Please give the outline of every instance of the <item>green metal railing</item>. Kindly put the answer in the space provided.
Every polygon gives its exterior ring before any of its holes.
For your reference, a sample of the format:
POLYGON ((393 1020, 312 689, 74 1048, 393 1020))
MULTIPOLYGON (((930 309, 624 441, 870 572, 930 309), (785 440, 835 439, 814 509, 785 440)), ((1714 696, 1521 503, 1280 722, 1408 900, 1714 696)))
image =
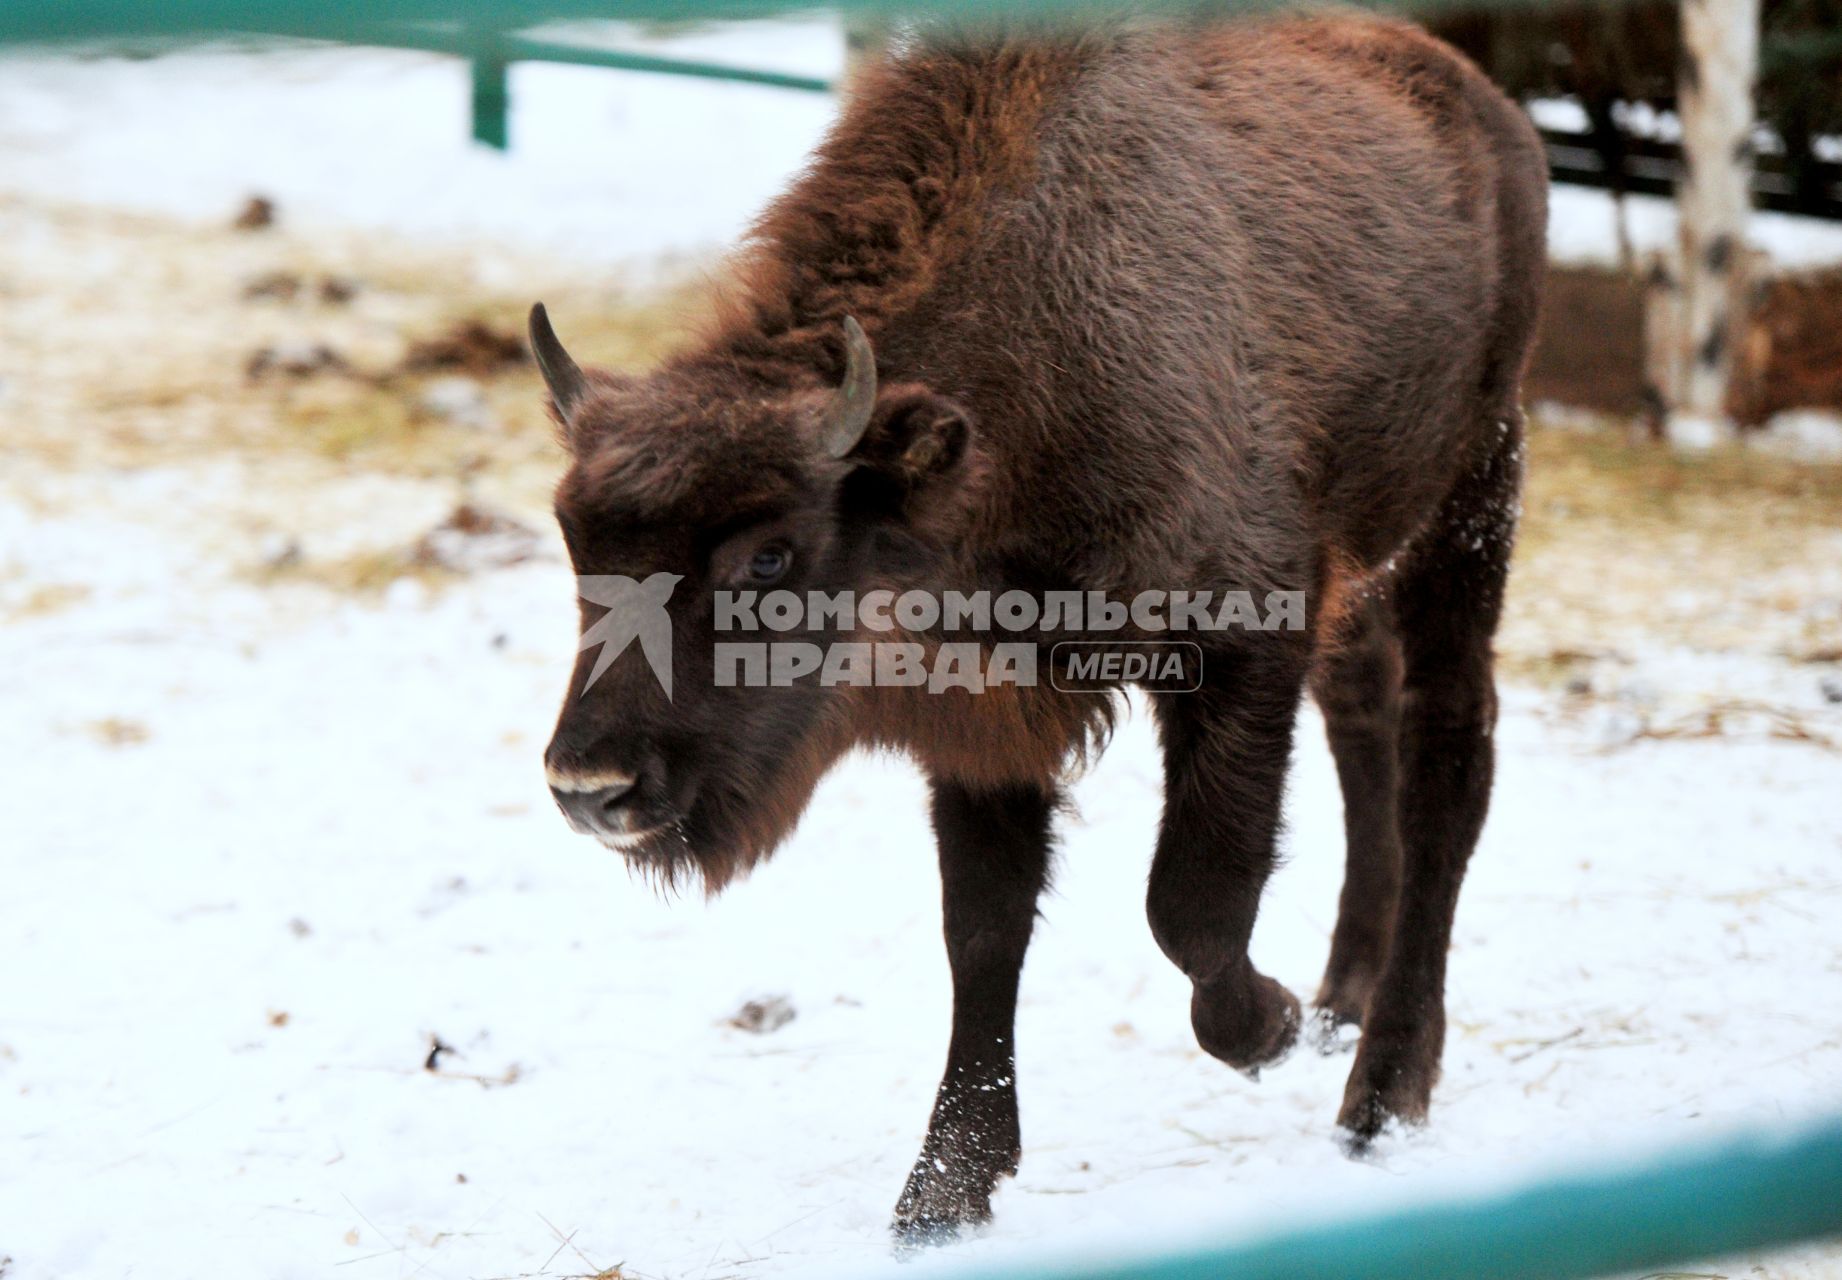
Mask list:
POLYGON ((405 23, 449 25, 472 31, 519 31, 556 21, 607 20, 650 22, 712 21, 770 17, 817 11, 900 16, 921 13, 961 21, 1079 18, 1121 12, 1242 12, 1279 7, 1286 0, 1000 0, 848 0, 646 0, 412 0, 154 0, 6 0, 0 7, 0 43, 7 42, 247 32, 290 32, 363 44, 378 28, 405 23))
POLYGON ((1204 1242, 1132 1256, 1001 1263, 943 1271, 935 1280, 1580 1280, 1690 1263, 1842 1235, 1842 1117, 1780 1139, 1755 1138, 1693 1148, 1628 1169, 1603 1169, 1542 1182, 1485 1198, 1430 1205, 1289 1231, 1251 1240, 1204 1242))
MULTIPOLYGON (((572 20, 705 21, 783 16, 816 8, 806 0, 538 0, 525 5, 507 0, 326 0, 308 8, 299 0, 0 0, 0 43, 239 34, 285 35, 446 53, 469 60, 472 80, 472 130, 475 140, 503 150, 508 145, 509 65, 524 60, 726 80, 823 94, 835 86, 825 79, 536 38, 519 33, 547 23, 572 20)), ((833 0, 822 7, 878 24, 918 11, 957 21, 1076 20, 1126 12, 1250 12, 1281 8, 1287 0, 966 0, 833 0)), ((1374 6, 1423 9, 1460 0, 1370 0, 1374 6)), ((1554 4, 1559 0, 1523 0, 1530 5, 1554 4)))
MULTIPOLYGON (((253 34, 336 40, 342 43, 423 50, 457 56, 470 62, 472 86, 472 129, 475 140, 503 150, 508 145, 509 65, 518 62, 545 62, 739 82, 807 92, 830 93, 834 84, 822 78, 579 44, 521 34, 522 30, 552 21, 614 18, 636 21, 763 16, 798 7, 775 0, 623 0, 608 5, 555 0, 516 5, 499 0, 460 0, 448 5, 419 0, 333 0, 307 9, 297 0, 175 0, 137 4, 122 0, 60 0, 39 4, 0 0, 0 43, 253 34)), ((968 13, 990 11, 968 3, 968 13)))
POLYGON ((570 44, 515 35, 453 33, 406 28, 396 32, 378 32, 368 43, 454 54, 470 60, 472 84, 472 132, 475 140, 503 150, 508 144, 507 118, 510 102, 508 71, 512 62, 535 61, 722 80, 826 94, 835 88, 830 80, 721 64, 570 44))

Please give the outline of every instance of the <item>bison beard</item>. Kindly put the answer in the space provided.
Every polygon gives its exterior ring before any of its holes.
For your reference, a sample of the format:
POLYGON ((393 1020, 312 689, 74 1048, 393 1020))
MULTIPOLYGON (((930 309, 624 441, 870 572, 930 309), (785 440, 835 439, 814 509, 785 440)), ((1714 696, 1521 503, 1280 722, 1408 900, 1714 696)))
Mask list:
POLYGON ((1442 1054, 1444 969, 1459 885, 1489 802, 1495 705, 1491 653, 1513 532, 1522 451, 1518 392, 1533 329, 1544 256, 1545 164, 1523 116, 1456 53, 1407 25, 1341 17, 1214 26, 1111 28, 1085 35, 922 39, 862 72, 812 165, 756 225, 712 331, 643 378, 579 368, 537 309, 531 335, 571 463, 556 508, 578 574, 678 575, 672 600, 674 693, 668 701, 634 650, 589 689, 583 654, 546 760, 569 817, 655 873, 723 886, 783 840, 829 765, 855 745, 903 750, 929 775, 954 994, 952 1042, 925 1143, 895 1212, 899 1238, 924 1242, 989 1217, 991 1190, 1020 1157, 1012 1035, 1017 987, 1069 768, 1105 740, 1108 699, 1041 686, 987 690, 716 686, 712 592, 754 586, 816 591, 1299 591, 1311 602, 1304 630, 1205 632, 1202 688, 1151 694, 1165 757, 1165 807, 1149 878, 1148 915, 1158 944, 1192 981, 1192 1022, 1202 1047, 1250 1076, 1292 1047, 1304 1023, 1298 1000, 1251 965, 1246 948, 1273 853, 1297 705, 1308 685, 1323 709, 1345 797, 1348 869, 1329 960, 1310 1023, 1328 1048, 1343 1024, 1363 1029, 1338 1120, 1356 1150, 1391 1120, 1423 1120, 1442 1054))

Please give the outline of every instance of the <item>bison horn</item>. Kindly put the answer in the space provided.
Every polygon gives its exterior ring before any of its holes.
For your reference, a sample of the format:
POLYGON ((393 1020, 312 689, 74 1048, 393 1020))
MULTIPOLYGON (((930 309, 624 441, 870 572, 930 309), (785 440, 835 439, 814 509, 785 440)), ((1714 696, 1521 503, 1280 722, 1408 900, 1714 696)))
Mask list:
POLYGON ((586 390, 586 381, 580 368, 564 349, 551 324, 544 306, 540 301, 531 310, 529 324, 531 348, 557 410, 566 420, 581 400, 586 390))
POLYGON ((858 321, 848 315, 844 320, 847 362, 844 380, 828 408, 822 434, 823 448, 832 459, 842 459, 856 447, 871 419, 877 392, 877 379, 875 355, 868 338, 858 321))

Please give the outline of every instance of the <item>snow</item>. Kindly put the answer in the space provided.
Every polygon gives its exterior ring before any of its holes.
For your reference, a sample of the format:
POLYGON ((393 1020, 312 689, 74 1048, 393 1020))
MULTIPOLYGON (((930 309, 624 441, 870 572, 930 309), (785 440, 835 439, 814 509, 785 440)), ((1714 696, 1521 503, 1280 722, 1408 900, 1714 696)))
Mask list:
MULTIPOLYGON (((1550 189, 1549 245, 1551 261, 1576 265, 1617 265, 1616 204, 1607 193, 1558 183, 1550 189)), ((1842 264, 1842 223, 1827 222, 1756 209, 1751 215, 1748 237, 1752 247, 1765 255, 1775 267, 1788 270, 1806 270, 1842 264)), ((1625 198, 1627 226, 1637 256, 1675 250, 1678 222, 1673 202, 1659 197, 1633 195, 1625 198)))
POLYGON ((1758 448, 1783 456, 1810 461, 1842 462, 1842 416, 1818 410, 1789 410, 1775 415, 1767 424, 1756 443, 1758 448))
MULTIPOLYGON (((617 1264, 636 1279, 895 1272, 884 1225, 920 1140, 947 1041, 949 993, 922 785, 900 761, 855 758, 827 781, 797 835, 772 863, 718 901, 660 900, 604 850, 567 832, 544 788, 539 758, 575 647, 572 582, 550 530, 539 559, 430 588, 407 577, 377 599, 253 582, 225 548, 258 510, 296 530, 311 558, 428 529, 453 501, 446 483, 351 472, 283 493, 261 460, 238 455, 145 468, 30 465, 0 422, 0 813, 0 1253, 23 1280, 69 1277, 583 1275, 617 1264), (727 1025, 744 1001, 779 997, 797 1016, 767 1036, 727 1025)), ((1262 1227, 1499 1183, 1526 1171, 1801 1117, 1838 1103, 1842 820, 1834 752, 1760 735, 1634 740, 1630 718, 1561 715, 1552 691, 1506 689, 1496 799, 1460 912, 1451 967, 1450 1038, 1430 1129, 1387 1137, 1373 1162, 1345 1161, 1331 1135, 1348 1059, 1300 1051, 1254 1084, 1199 1052, 1187 1024, 1187 985, 1151 942, 1141 903, 1159 803, 1155 741, 1141 713, 1082 783, 1024 980, 1018 1039, 1025 1160, 985 1236, 945 1251, 948 1262, 1262 1227)), ((721 245, 798 163, 831 109, 822 97, 541 66, 515 72, 517 150, 505 158, 466 145, 464 74, 422 55, 312 49, 263 54, 219 49, 145 60, 0 59, 0 191, 216 222, 259 188, 294 226, 373 227, 487 256, 498 246, 647 264, 721 245)), ((1288 805, 1287 862, 1272 882, 1253 947, 1259 965, 1307 997, 1322 967, 1341 870, 1340 799, 1315 713, 1306 711, 1288 805)), ((1837 737, 1813 669, 1767 656, 1626 647, 1633 704, 1770 696, 1837 737)), ((836 36, 822 24, 779 24, 697 36, 696 53, 805 70, 835 68, 836 36)), ((1773 1258, 1748 1273, 1797 1280, 1842 1268, 1835 1248, 1773 1258)))
MULTIPOLYGON (((46 57, 41 51, 0 55, 0 190, 215 221, 226 217, 253 191, 272 197, 289 223, 385 228, 447 243, 489 244, 503 240, 557 255, 651 270, 662 254, 695 261, 728 245, 802 161, 835 110, 830 96, 776 88, 538 63, 514 63, 510 73, 512 150, 503 153, 470 142, 468 65, 457 59, 419 52, 298 45, 274 49, 215 46, 148 59, 46 57)), ((757 22, 667 41, 615 26, 605 33, 617 46, 828 78, 841 70, 843 43, 834 23, 757 22)))
MULTIPOLYGON (((827 782, 794 843, 718 902, 659 901, 598 847, 568 835, 544 793, 538 757, 573 648, 572 589, 559 557, 378 604, 284 598, 236 584, 209 554, 147 518, 161 494, 229 492, 236 476, 138 474, 139 520, 35 519, 9 505, 6 545, 27 551, 23 578, 79 575, 91 592, 77 607, 0 631, 9 844, 0 1072, 17 1098, 0 1115, 5 1245, 32 1276, 197 1274, 203 1266, 288 1274, 572 1274, 623 1261, 635 1274, 708 1276, 889 1263, 883 1224, 925 1122, 950 1014, 921 785, 897 761, 853 761, 827 782), (746 997, 787 994, 799 1016, 767 1038, 723 1026, 746 997), (433 1034, 457 1049, 439 1076, 421 1069, 433 1034), (116 747, 89 726, 141 725, 147 740, 116 747)), ((1509 692, 1496 805, 1465 898, 1451 964, 1451 1038, 1433 1128, 1392 1142, 1373 1165, 1343 1161, 1329 1132, 1348 1059, 1300 1052, 1254 1085, 1198 1052, 1186 1023, 1186 984, 1151 944, 1139 907, 1159 799, 1154 740, 1138 715, 1083 784, 1024 982, 1019 1036, 1026 1161, 974 1255, 1088 1235, 1141 1239, 1145 1220, 1242 1226, 1418 1195, 1566 1155, 1792 1117, 1831 1099, 1842 1053, 1832 1028, 1838 982, 1835 760, 1798 745, 1655 742, 1604 756, 1591 728, 1547 725, 1534 692, 1509 692)), ((1309 715, 1289 804, 1288 852, 1253 939, 1257 961, 1305 994, 1321 967, 1342 859, 1335 774, 1309 715)))
MULTIPOLYGON (((12 584, 82 583, 84 600, 0 629, 9 891, 0 955, 0 1076, 13 1100, 0 1111, 0 1237, 26 1276, 187 1276, 241 1269, 268 1275, 569 1275, 621 1262, 636 1275, 706 1277, 889 1266, 885 1217, 918 1144, 945 1044, 949 999, 921 784, 900 762, 855 759, 829 779, 795 840, 769 866, 716 902, 659 900, 598 846, 568 834, 545 793, 538 759, 574 647, 571 582, 552 538, 543 559, 430 593, 409 582, 376 603, 241 585, 194 508, 258 482, 226 465, 97 477, 98 508, 49 517, 11 497, 0 513, 12 584), (768 1037, 724 1025, 747 998, 786 995, 798 1016, 768 1037), (456 1050, 437 1075, 421 1069, 434 1035, 456 1050)), ((1495 805, 1462 905, 1451 967, 1451 1036, 1431 1129, 1389 1140, 1373 1164, 1344 1161, 1330 1131, 1348 1060, 1300 1051, 1255 1085, 1198 1052, 1187 1024, 1187 985, 1151 943, 1140 902, 1159 801, 1155 742, 1141 714, 1083 783, 1024 981, 1018 1041, 1026 1158, 987 1238, 951 1251, 972 1258, 1091 1239, 1146 1239, 1146 1222, 1245 1228, 1501 1180, 1522 1168, 1801 1115, 1834 1101, 1841 839, 1833 755, 1784 742, 1657 741, 1606 752, 1607 726, 1554 718, 1547 695, 1509 690, 1495 805)), ((1287 864, 1274 879, 1253 946, 1261 966, 1308 995, 1323 961, 1341 864, 1339 796, 1315 716, 1307 713, 1288 810, 1287 864)), ((1701 665, 1638 662, 1674 694, 1784 676, 1748 658, 1701 665)), ((1769 1275, 1825 1275, 1814 1262, 1776 1265, 1769 1275)))

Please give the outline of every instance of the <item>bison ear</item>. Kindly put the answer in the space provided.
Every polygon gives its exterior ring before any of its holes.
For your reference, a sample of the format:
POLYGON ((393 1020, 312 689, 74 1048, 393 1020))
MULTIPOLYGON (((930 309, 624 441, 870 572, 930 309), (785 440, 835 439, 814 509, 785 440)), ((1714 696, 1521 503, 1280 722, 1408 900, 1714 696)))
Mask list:
POLYGON ((970 448, 972 422, 969 413, 955 401, 915 384, 891 386, 879 397, 863 434, 844 460, 874 471, 910 492, 957 472, 970 448))

